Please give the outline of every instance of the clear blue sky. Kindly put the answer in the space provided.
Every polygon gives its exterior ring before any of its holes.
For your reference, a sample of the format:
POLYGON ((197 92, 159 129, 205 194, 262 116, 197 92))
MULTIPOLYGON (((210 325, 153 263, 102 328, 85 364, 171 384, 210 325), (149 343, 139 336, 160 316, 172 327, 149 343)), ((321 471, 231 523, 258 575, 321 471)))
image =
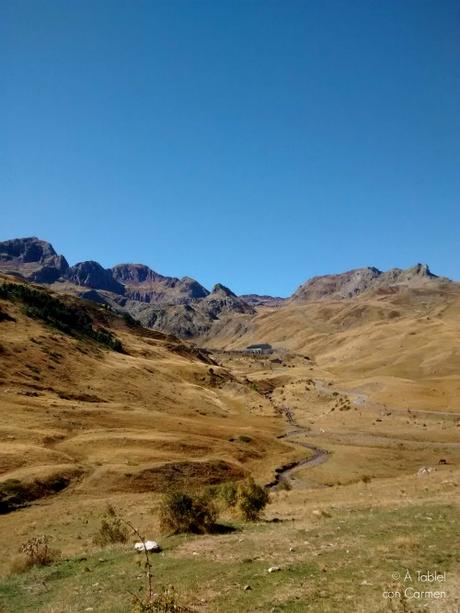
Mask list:
POLYGON ((144 0, 0 0, 0 239, 33 235, 49 240, 71 263, 92 258, 106 266, 125 261, 142 262, 165 274, 193 276, 207 286, 219 281, 238 291, 287 295, 309 276, 369 265, 385 268, 429 262, 434 272, 460 279, 460 5, 458 0, 247 0, 144 0))

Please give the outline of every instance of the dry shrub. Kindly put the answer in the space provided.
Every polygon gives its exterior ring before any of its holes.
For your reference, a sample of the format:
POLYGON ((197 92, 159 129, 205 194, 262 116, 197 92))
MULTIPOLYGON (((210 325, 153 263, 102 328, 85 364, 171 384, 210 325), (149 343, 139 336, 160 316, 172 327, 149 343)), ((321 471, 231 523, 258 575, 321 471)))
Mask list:
POLYGON ((163 531, 175 534, 182 533, 191 533, 200 534, 213 532, 216 525, 217 512, 211 501, 206 497, 198 495, 187 494, 182 492, 174 492, 165 496, 162 501, 160 508, 160 524, 163 531))
POLYGON ((40 535, 30 539, 22 545, 19 550, 20 555, 13 559, 10 564, 10 573, 16 573, 23 572, 29 568, 36 566, 49 566, 58 560, 60 553, 49 546, 49 538, 45 535, 40 535))
POLYGON ((106 511, 102 517, 100 527, 97 534, 93 537, 93 542, 97 545, 102 547, 110 544, 121 543, 126 543, 129 535, 128 530, 122 519, 111 505, 107 505, 106 511))

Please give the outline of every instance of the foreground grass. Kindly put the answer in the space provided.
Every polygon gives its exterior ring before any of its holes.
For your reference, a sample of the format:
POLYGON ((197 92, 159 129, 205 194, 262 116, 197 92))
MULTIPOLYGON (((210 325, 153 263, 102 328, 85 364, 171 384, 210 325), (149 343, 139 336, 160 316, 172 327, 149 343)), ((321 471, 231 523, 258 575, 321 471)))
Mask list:
MULTIPOLYGON (((231 535, 192 537, 172 537, 163 540, 164 553, 153 556, 156 589, 174 584, 180 601, 196 610, 227 613, 261 611, 285 612, 324 611, 362 612, 401 610, 455 611, 459 604, 455 590, 459 580, 460 560, 458 529, 458 507, 453 504, 423 503, 398 508, 344 509, 331 511, 331 516, 313 520, 258 524, 244 527, 231 535), (424 599, 403 604, 393 600, 393 610, 383 591, 395 583, 394 574, 399 572, 402 578, 406 571, 429 570, 447 573, 447 584, 406 583, 420 589, 445 589, 447 598, 439 603, 424 599), (268 567, 280 565, 281 571, 268 573, 268 567)), ((7 612, 38 611, 47 613, 90 611, 117 613, 130 611, 131 593, 138 593, 145 585, 140 556, 132 552, 130 545, 96 551, 62 561, 55 565, 11 576, 0 582, 0 610, 7 612)))

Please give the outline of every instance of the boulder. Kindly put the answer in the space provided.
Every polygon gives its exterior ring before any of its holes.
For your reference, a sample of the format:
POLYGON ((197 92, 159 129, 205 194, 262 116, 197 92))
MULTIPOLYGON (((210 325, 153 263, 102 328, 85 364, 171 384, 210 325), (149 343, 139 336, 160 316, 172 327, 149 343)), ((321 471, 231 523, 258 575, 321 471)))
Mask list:
POLYGON ((147 551, 148 552, 160 552, 161 550, 160 546, 159 545, 156 541, 151 540, 147 540, 143 542, 139 542, 135 543, 134 548, 139 552, 147 551))

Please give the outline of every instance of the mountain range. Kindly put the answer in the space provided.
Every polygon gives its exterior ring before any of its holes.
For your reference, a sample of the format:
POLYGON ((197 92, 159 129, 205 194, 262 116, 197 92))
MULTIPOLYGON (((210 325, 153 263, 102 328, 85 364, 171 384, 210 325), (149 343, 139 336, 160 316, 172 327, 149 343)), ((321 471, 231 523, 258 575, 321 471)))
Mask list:
POLYGON ((49 242, 32 237, 0 241, 0 271, 19 276, 29 281, 49 285, 55 290, 107 305, 116 311, 128 313, 147 327, 171 333, 181 338, 195 338, 212 336, 214 330, 220 330, 232 320, 232 324, 242 316, 245 321, 261 309, 271 310, 293 305, 328 300, 349 300, 364 295, 369 296, 388 295, 426 288, 435 290, 459 285, 446 278, 434 275, 427 265, 418 264, 408 269, 396 268, 383 272, 374 267, 361 268, 339 274, 316 276, 306 281, 288 298, 253 294, 238 296, 227 287, 219 283, 210 291, 191 277, 176 278, 162 275, 143 264, 124 263, 105 270, 97 261, 86 261, 70 266, 64 256, 58 254, 49 242))

